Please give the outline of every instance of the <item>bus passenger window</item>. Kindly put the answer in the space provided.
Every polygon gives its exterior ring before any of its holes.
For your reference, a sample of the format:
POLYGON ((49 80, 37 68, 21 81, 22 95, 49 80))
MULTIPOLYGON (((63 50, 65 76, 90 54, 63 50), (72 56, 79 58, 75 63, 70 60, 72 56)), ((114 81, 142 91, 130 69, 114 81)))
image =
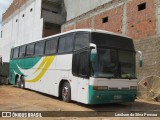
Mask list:
POLYGON ((27 44, 26 56, 30 56, 34 55, 34 48, 35 44, 29 44, 28 46, 27 44))
POLYGON ((78 72, 78 68, 77 68, 79 65, 78 61, 79 63, 78 59, 79 61, 79 54, 74 54, 73 56, 72 67, 72 71, 73 75, 77 76, 78 72))
POLYGON ((74 76, 84 77, 88 77, 89 69, 89 55, 88 51, 84 51, 80 53, 75 53, 73 56, 72 68, 72 72, 74 76))
POLYGON ((50 40, 46 41, 45 54, 53 54, 57 52, 57 44, 58 38, 51 38, 50 40))
POLYGON ((65 52, 71 52, 73 49, 73 35, 70 35, 66 37, 65 46, 65 52))
POLYGON ((19 48, 15 48, 13 54, 13 58, 18 58, 19 48))
POLYGON ((89 46, 89 34, 83 33, 78 33, 77 35, 76 33, 75 46, 75 50, 80 50, 78 49, 84 48, 89 46))
POLYGON ((61 37, 59 40, 59 44, 58 53, 71 52, 73 49, 73 35, 67 35, 69 36, 61 37))
POLYGON ((65 51, 65 37, 63 37, 59 39, 59 44, 58 53, 61 53, 65 51))
POLYGON ((25 52, 26 46, 22 46, 21 48, 20 46, 19 55, 20 58, 25 56, 25 52))
POLYGON ((88 56, 88 52, 85 51, 85 52, 80 53, 79 61, 79 65, 78 74, 79 76, 86 77, 87 76, 89 63, 88 56))
POLYGON ((44 51, 44 43, 46 42, 42 41, 39 41, 41 42, 37 42, 35 46, 35 55, 43 55, 44 51))

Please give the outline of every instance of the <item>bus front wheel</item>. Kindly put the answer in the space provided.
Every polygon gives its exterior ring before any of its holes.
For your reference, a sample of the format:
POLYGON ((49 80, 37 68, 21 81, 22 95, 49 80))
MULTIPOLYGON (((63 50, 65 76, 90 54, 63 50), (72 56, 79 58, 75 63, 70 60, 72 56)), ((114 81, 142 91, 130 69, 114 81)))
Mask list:
POLYGON ((72 101, 71 100, 71 88, 69 83, 68 82, 64 82, 63 86, 62 87, 62 97, 63 101, 68 102, 72 101))

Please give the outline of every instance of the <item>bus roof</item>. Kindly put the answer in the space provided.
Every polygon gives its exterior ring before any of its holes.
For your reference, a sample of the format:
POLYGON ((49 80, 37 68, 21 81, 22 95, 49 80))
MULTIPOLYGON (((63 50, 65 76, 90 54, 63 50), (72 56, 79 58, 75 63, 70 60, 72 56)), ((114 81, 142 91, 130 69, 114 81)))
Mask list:
MULTIPOLYGON (((34 41, 22 44, 22 45, 31 43, 34 42, 32 43, 39 41, 47 39, 54 37, 60 36, 63 35, 70 33, 79 32, 88 32, 92 33, 90 32, 100 33, 109 34, 123 37, 131 39, 131 38, 128 37, 124 35, 112 32, 98 29, 76 29, 72 30, 65 32, 53 35, 49 36, 44 38, 38 39, 34 41)), ((16 47, 21 46, 21 44, 19 45, 13 46, 16 47)))
POLYGON ((118 36, 122 36, 123 37, 130 38, 124 35, 112 32, 98 29, 75 29, 73 30, 72 30, 65 32, 54 35, 43 38, 41 39, 48 39, 49 38, 58 36, 63 35, 70 33, 77 32, 92 32, 101 33, 110 34, 118 36))

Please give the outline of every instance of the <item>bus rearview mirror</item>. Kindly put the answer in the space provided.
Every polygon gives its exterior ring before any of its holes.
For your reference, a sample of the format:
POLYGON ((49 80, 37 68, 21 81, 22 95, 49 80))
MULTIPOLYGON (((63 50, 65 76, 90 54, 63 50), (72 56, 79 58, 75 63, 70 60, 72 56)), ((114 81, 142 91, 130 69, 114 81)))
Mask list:
POLYGON ((140 51, 138 51, 139 55, 139 67, 143 67, 143 63, 142 52, 140 51))
POLYGON ((91 53, 90 56, 90 60, 91 62, 95 62, 96 61, 97 51, 97 46, 95 44, 91 43, 90 44, 91 53))
POLYGON ((96 60, 97 54, 97 50, 95 49, 91 49, 90 60, 91 62, 95 62, 96 60))

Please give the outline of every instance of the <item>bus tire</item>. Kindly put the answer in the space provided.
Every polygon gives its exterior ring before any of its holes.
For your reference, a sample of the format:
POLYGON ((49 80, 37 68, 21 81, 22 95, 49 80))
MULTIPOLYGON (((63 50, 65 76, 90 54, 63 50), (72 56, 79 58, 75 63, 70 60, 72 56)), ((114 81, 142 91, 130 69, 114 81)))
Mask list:
POLYGON ((25 77, 21 76, 20 81, 20 88, 24 89, 25 87, 25 83, 24 78, 25 77))
POLYGON ((20 78, 17 74, 15 78, 16 82, 16 87, 19 88, 20 88, 20 78))
POLYGON ((68 82, 64 82, 63 86, 62 87, 62 97, 63 101, 67 102, 71 102, 71 88, 69 83, 68 82))

